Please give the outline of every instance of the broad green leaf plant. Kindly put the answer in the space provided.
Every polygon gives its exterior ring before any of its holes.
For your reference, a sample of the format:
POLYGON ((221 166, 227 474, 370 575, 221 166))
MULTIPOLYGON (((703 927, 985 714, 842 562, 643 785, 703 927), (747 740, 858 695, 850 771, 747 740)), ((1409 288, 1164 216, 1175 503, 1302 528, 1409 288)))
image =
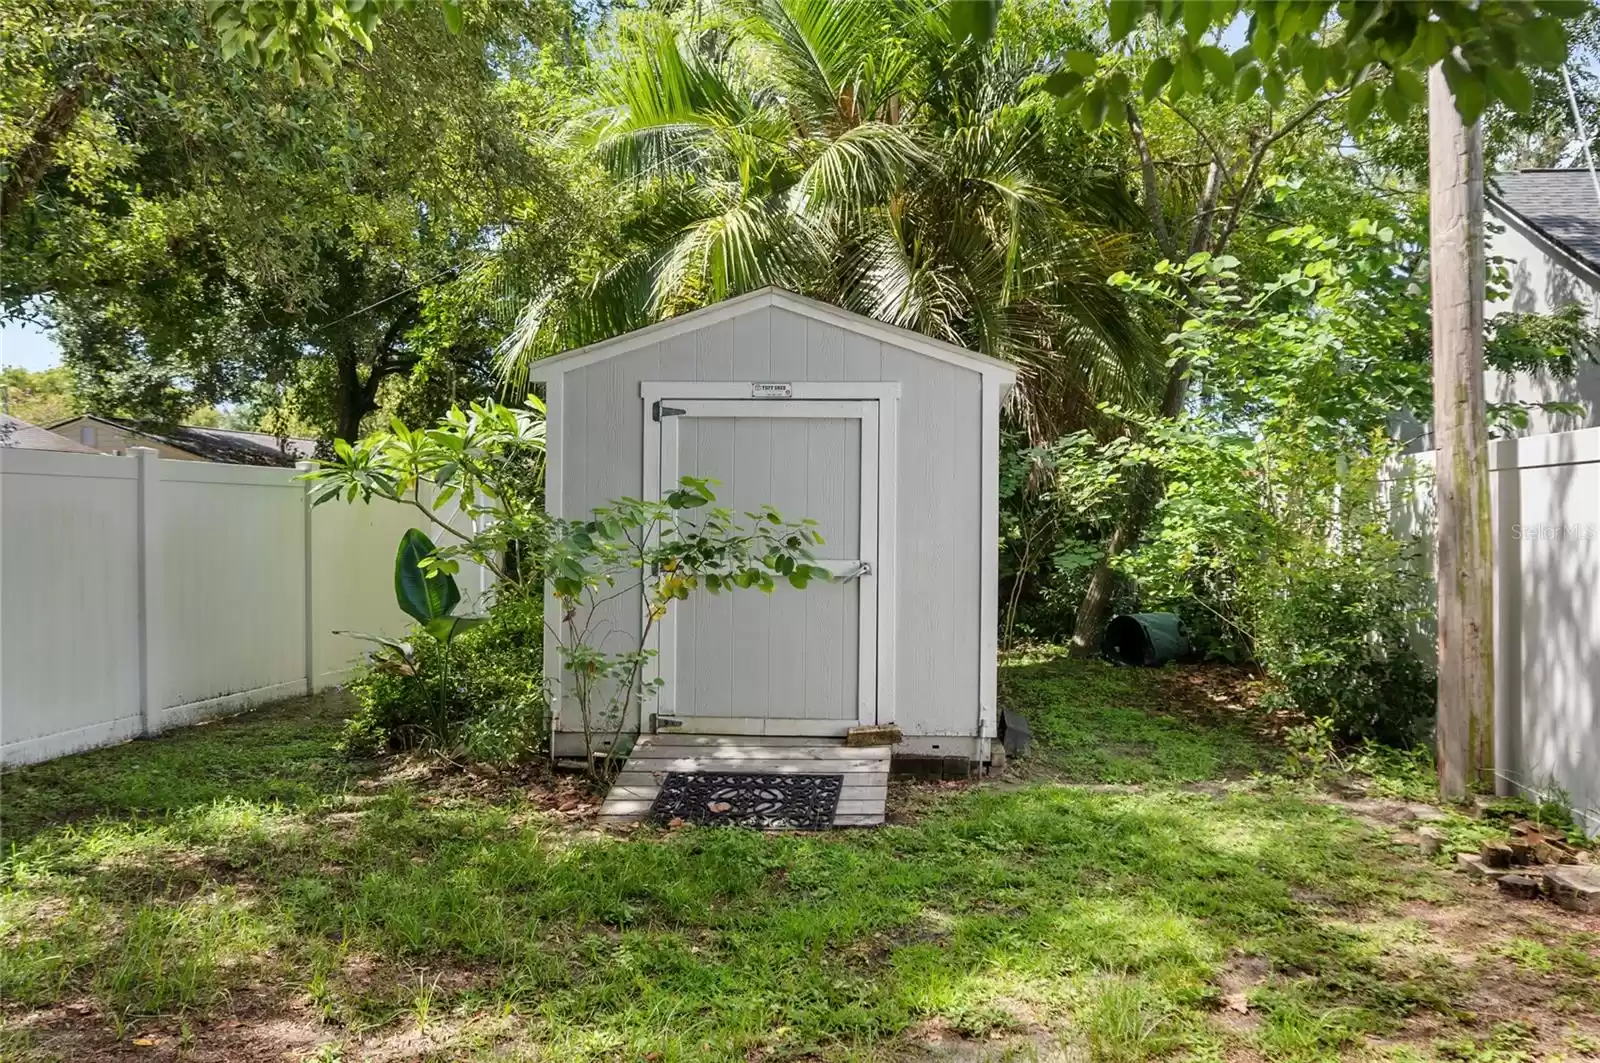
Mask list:
MULTIPOLYGON (((394 563, 393 580, 397 605, 440 645, 442 667, 433 701, 432 742, 444 749, 453 744, 448 709, 450 674, 450 650, 457 636, 485 621, 483 616, 458 616, 453 613, 461 601, 461 593, 453 575, 436 564, 437 547, 420 529, 410 528, 401 538, 394 563)), ((412 642, 366 633, 341 632, 379 645, 380 651, 373 654, 373 666, 410 678, 421 679, 412 642)))

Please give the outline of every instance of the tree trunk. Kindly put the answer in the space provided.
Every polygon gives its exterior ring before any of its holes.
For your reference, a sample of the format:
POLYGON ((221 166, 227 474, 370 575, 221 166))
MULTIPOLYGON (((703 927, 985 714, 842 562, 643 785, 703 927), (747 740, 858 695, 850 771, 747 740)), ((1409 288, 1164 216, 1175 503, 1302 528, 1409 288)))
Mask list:
MULTIPOLYGON (((1129 488, 1131 496, 1128 509, 1114 527, 1104 555, 1100 558, 1091 574, 1088 588, 1076 614, 1069 652, 1072 657, 1087 658, 1098 652, 1101 636, 1108 617, 1115 577, 1113 560, 1138 541, 1160 486, 1152 473, 1131 477, 1129 488)), ((1181 358, 1171 367, 1163 395, 1161 416, 1169 421, 1181 413, 1187 397, 1189 359, 1181 358)))
POLYGON ((416 363, 416 357, 400 349, 400 343, 409 328, 416 322, 417 307, 413 302, 397 313, 374 348, 371 363, 367 368, 365 377, 360 376, 362 365, 353 348, 343 349, 338 365, 335 438, 352 442, 360 437, 360 424, 365 415, 378 409, 377 393, 382 382, 390 376, 408 372, 416 363))
POLYGON ((377 408, 375 399, 377 386, 381 379, 377 368, 370 369, 365 380, 361 378, 359 361, 353 356, 341 359, 338 365, 337 388, 335 398, 335 438, 353 442, 360 438, 360 424, 365 415, 377 408))
POLYGON ((81 78, 60 88, 36 127, 29 141, 13 160, 0 193, 0 224, 8 222, 20 211, 55 158, 57 144, 71 129, 85 105, 88 89, 86 81, 81 78))
MULTIPOLYGON (((1115 578, 1112 561, 1139 539, 1160 485, 1152 474, 1131 478, 1129 507, 1114 528, 1106 550, 1091 573, 1089 584, 1075 617, 1069 654, 1074 657, 1088 657, 1097 652, 1109 609, 1115 578)), ((1176 247, 1164 220, 1157 185, 1155 162, 1141 122, 1132 104, 1127 105, 1130 131, 1141 160, 1143 199, 1159 244, 1169 259, 1177 260, 1176 247)), ((1205 188, 1198 207, 1188 253, 1213 250, 1216 216, 1223 183, 1223 170, 1216 159, 1208 168, 1205 188)), ((1187 398, 1189 359, 1180 357, 1170 368, 1162 398, 1161 416, 1169 421, 1181 413, 1187 398)), ((1231 227, 1215 240, 1215 250, 1219 252, 1231 233, 1231 227)), ((1255 164, 1247 186, 1253 186, 1255 164)))
MULTIPOLYGON (((1069 652, 1072 657, 1085 658, 1093 656, 1098 652, 1114 589, 1115 575, 1111 560, 1120 555, 1142 530, 1143 517, 1130 512, 1114 527, 1107 549, 1092 571, 1087 589, 1076 614, 1069 652)), ((1142 508, 1136 499, 1133 505, 1137 508, 1142 508)))
POLYGON ((1429 112, 1430 253, 1433 340, 1434 436, 1436 449, 1438 686, 1436 756, 1441 795, 1457 799, 1493 780, 1493 644, 1491 510, 1484 386, 1483 344, 1485 265, 1483 234, 1483 164, 1480 126, 1463 124, 1440 66, 1430 73, 1429 112))
MULTIPOLYGON (((1317 99, 1284 124, 1254 141, 1243 181, 1237 185, 1233 207, 1224 210, 1220 230, 1217 226, 1220 199, 1226 173, 1222 156, 1214 154, 1195 216, 1195 227, 1188 245, 1190 255, 1201 250, 1222 254, 1259 186, 1261 168, 1272 146, 1311 119, 1339 94, 1317 99)), ((1136 543, 1162 486, 1154 475, 1138 478, 1129 486, 1132 494, 1128 511, 1114 529, 1106 552, 1091 575, 1089 590, 1076 615, 1071 650, 1073 656, 1087 656, 1096 651, 1109 606, 1113 580, 1112 559, 1136 543)), ((1130 133, 1141 160, 1141 175, 1144 203, 1159 245, 1169 259, 1177 260, 1177 245, 1166 223, 1160 199, 1155 158, 1134 105, 1129 102, 1126 106, 1130 133)), ((1189 360, 1180 358, 1169 371, 1162 402, 1162 416, 1169 420, 1181 413, 1187 397, 1189 360)))

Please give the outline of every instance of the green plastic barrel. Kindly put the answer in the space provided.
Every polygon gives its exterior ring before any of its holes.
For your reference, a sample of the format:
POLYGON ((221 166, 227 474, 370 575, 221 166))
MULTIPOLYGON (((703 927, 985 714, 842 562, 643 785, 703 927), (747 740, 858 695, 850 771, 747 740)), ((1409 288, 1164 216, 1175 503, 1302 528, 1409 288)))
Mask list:
POLYGON ((1104 654, 1114 660, 1127 665, 1156 667, 1183 656, 1189 652, 1190 645, 1180 617, 1172 612, 1121 614, 1113 618, 1107 627, 1102 644, 1104 654))

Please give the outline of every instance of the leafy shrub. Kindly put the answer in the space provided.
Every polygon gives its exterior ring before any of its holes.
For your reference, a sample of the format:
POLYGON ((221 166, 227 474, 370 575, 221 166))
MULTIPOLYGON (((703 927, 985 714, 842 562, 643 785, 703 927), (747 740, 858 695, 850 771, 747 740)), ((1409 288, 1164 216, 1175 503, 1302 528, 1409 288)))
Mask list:
POLYGON ((449 674, 440 706, 439 693, 444 657, 440 643, 418 632, 409 640, 412 651, 410 668, 398 667, 393 659, 375 660, 360 668, 348 685, 360 708, 346 727, 340 746, 349 755, 369 755, 383 750, 404 751, 427 742, 443 748, 458 748, 473 760, 509 762, 527 758, 541 750, 545 736, 545 702, 542 687, 543 620, 541 601, 532 597, 510 597, 493 604, 486 622, 456 638, 450 650, 449 674), (438 735, 442 720, 447 733, 438 735))
MULTIPOLYGON (((1032 445, 1018 432, 1003 437, 1000 462, 1001 642, 1009 648, 1019 640, 1067 638, 1090 575, 1102 553, 1099 543, 1118 512, 1117 502, 1125 487, 1125 470, 1136 458, 1126 437, 1100 444, 1084 430, 1042 445, 1032 445)), ((1133 604, 1121 592, 1113 607, 1118 611, 1133 604)))
POLYGON ((1430 745, 1421 744, 1409 749, 1400 749, 1375 743, 1368 743, 1351 752, 1346 758, 1350 770, 1368 778, 1375 793, 1380 796, 1426 802, 1436 800, 1439 794, 1433 751, 1430 745))
POLYGON ((1329 736, 1342 743, 1373 741, 1404 748, 1426 738, 1434 708, 1435 677, 1415 648, 1434 599, 1414 545, 1400 541, 1389 530, 1386 496, 1377 484, 1386 442, 1377 439, 1367 456, 1342 457, 1308 448, 1272 448, 1265 439, 1219 436, 1202 425, 1154 426, 1149 433, 1162 444, 1158 460, 1170 482, 1140 549, 1120 559, 1117 566, 1137 583, 1145 609, 1169 609, 1201 621, 1198 647, 1209 656, 1246 656, 1260 664, 1274 684, 1262 707, 1291 709, 1325 724, 1329 736))
POLYGON ((1429 600, 1428 586, 1403 555, 1403 546, 1374 529, 1337 549, 1302 545, 1281 564, 1268 567, 1255 587, 1253 632, 1256 658, 1279 686, 1277 696, 1308 717, 1328 720, 1335 735, 1346 741, 1368 740, 1403 748, 1426 739, 1435 709, 1435 677, 1429 665, 1411 648, 1420 607, 1429 600))

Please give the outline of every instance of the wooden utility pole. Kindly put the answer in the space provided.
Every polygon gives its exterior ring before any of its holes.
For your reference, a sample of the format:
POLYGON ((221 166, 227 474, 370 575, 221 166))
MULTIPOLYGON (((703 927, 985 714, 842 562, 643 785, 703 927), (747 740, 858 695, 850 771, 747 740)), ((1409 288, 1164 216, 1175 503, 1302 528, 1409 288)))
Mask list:
POLYGON ((1484 184, 1481 127, 1462 122, 1440 65, 1433 67, 1429 82, 1429 161, 1434 410, 1436 461, 1438 686, 1436 756, 1440 791, 1446 798, 1463 798, 1471 788, 1490 784, 1494 765, 1493 687, 1492 516, 1489 484, 1483 348, 1484 342, 1485 259, 1483 213, 1484 184))

